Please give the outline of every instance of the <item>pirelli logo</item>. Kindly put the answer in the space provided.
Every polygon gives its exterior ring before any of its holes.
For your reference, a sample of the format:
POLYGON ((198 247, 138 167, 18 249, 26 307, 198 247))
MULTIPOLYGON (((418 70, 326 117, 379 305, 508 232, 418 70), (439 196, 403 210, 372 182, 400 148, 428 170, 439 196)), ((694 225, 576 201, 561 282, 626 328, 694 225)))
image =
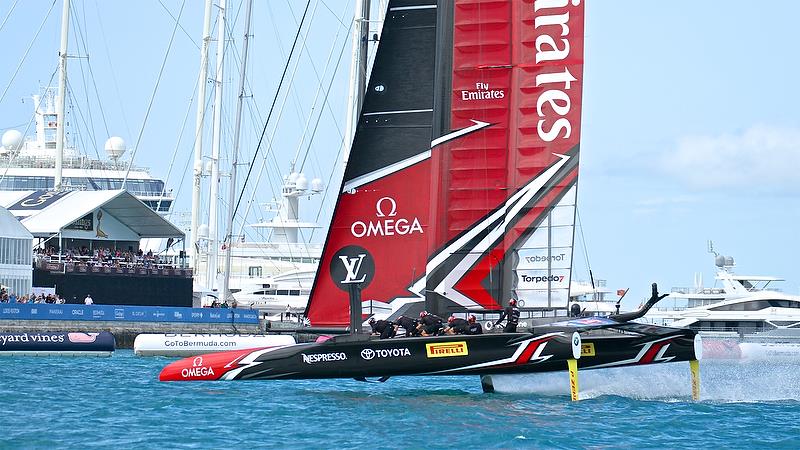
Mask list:
POLYGON ((430 343, 426 344, 426 352, 428 358, 462 356, 468 356, 468 349, 466 341, 456 341, 458 342, 434 343, 430 343))
POLYGON ((594 344, 592 343, 583 343, 581 346, 581 357, 591 357, 595 356, 595 351, 594 344))

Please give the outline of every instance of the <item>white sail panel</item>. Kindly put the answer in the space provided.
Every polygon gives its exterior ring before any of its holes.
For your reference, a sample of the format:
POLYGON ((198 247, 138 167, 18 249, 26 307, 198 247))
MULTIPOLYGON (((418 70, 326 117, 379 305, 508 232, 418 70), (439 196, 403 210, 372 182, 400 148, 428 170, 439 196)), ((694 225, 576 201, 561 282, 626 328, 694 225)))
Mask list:
POLYGON ((549 291, 543 290, 538 290, 516 289, 515 294, 521 307, 528 308, 541 308, 545 309, 560 308, 564 308, 568 301, 568 289, 558 289, 549 291))
POLYGON ((524 300, 525 307, 542 308, 567 308, 571 275, 575 212, 576 189, 574 185, 562 198, 527 240, 516 251, 513 287, 519 300, 524 300))
POLYGON ((550 267, 555 268, 562 268, 567 269, 571 268, 571 257, 572 247, 554 247, 552 248, 525 249, 518 252, 519 260, 517 267, 518 270, 527 270, 531 269, 546 270, 550 267))

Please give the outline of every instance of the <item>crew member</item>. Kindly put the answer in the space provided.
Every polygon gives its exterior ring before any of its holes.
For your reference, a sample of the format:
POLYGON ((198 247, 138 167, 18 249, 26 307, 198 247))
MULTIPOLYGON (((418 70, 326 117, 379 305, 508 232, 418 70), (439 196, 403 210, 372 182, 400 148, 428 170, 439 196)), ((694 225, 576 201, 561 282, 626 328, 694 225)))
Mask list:
POLYGON ((404 328, 406 337, 419 336, 420 334, 418 329, 419 321, 416 319, 404 316, 401 315, 395 322, 398 326, 404 328))
POLYGON ((477 323, 475 315, 470 315, 468 319, 467 318, 468 325, 466 334, 473 335, 482 334, 482 327, 480 323, 477 323))
POLYGON ((503 312, 500 317, 495 323, 495 326, 499 325, 504 318, 508 318, 504 329, 504 333, 511 333, 516 332, 517 327, 519 320, 520 315, 520 311, 517 307, 517 302, 515 299, 511 298, 508 303, 508 306, 504 308, 503 312))
POLYGON ((445 333, 450 335, 457 334, 467 334, 469 324, 467 320, 453 316, 448 317, 448 325, 445 329, 445 333))
POLYGON ((420 317, 418 329, 420 330, 422 336, 433 336, 441 334, 443 326, 443 319, 433 314, 431 314, 426 311, 422 311, 420 314, 420 317))
POLYGON ((385 339, 390 338, 395 336, 396 332, 396 327, 394 323, 390 321, 384 320, 376 320, 373 318, 369 318, 369 323, 372 329, 372 335, 379 335, 381 339, 385 339))

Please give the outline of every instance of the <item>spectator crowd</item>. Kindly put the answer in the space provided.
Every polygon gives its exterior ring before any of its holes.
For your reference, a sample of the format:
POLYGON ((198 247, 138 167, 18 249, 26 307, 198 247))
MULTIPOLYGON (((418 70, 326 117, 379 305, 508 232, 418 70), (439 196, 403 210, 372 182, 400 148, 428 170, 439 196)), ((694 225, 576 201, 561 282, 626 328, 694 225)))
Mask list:
POLYGON ((95 266, 104 267, 143 267, 147 268, 159 266, 173 268, 158 255, 151 251, 145 252, 140 248, 136 251, 119 249, 99 248, 91 250, 85 246, 78 248, 69 248, 62 252, 51 246, 46 249, 38 248, 34 250, 34 259, 37 263, 44 262, 57 262, 86 264, 91 267, 95 266))
POLYGON ((65 299, 57 294, 48 294, 40 293, 38 296, 33 293, 19 297, 13 292, 9 293, 4 287, 0 291, 0 303, 36 303, 59 304, 65 304, 65 299))

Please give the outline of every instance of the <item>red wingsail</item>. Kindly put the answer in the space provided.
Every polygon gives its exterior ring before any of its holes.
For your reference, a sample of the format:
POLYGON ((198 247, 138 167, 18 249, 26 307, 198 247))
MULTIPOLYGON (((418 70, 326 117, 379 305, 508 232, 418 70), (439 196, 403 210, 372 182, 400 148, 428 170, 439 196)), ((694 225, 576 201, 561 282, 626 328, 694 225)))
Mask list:
POLYGON ((340 194, 307 311, 312 325, 343 326, 349 322, 348 283, 361 283, 362 299, 391 303, 399 298, 425 299, 429 309, 444 311, 456 308, 497 309, 510 294, 533 306, 565 306, 570 274, 579 149, 583 53, 583 6, 579 1, 543 0, 458 0, 438 4, 432 0, 396 0, 389 3, 385 24, 340 194))

